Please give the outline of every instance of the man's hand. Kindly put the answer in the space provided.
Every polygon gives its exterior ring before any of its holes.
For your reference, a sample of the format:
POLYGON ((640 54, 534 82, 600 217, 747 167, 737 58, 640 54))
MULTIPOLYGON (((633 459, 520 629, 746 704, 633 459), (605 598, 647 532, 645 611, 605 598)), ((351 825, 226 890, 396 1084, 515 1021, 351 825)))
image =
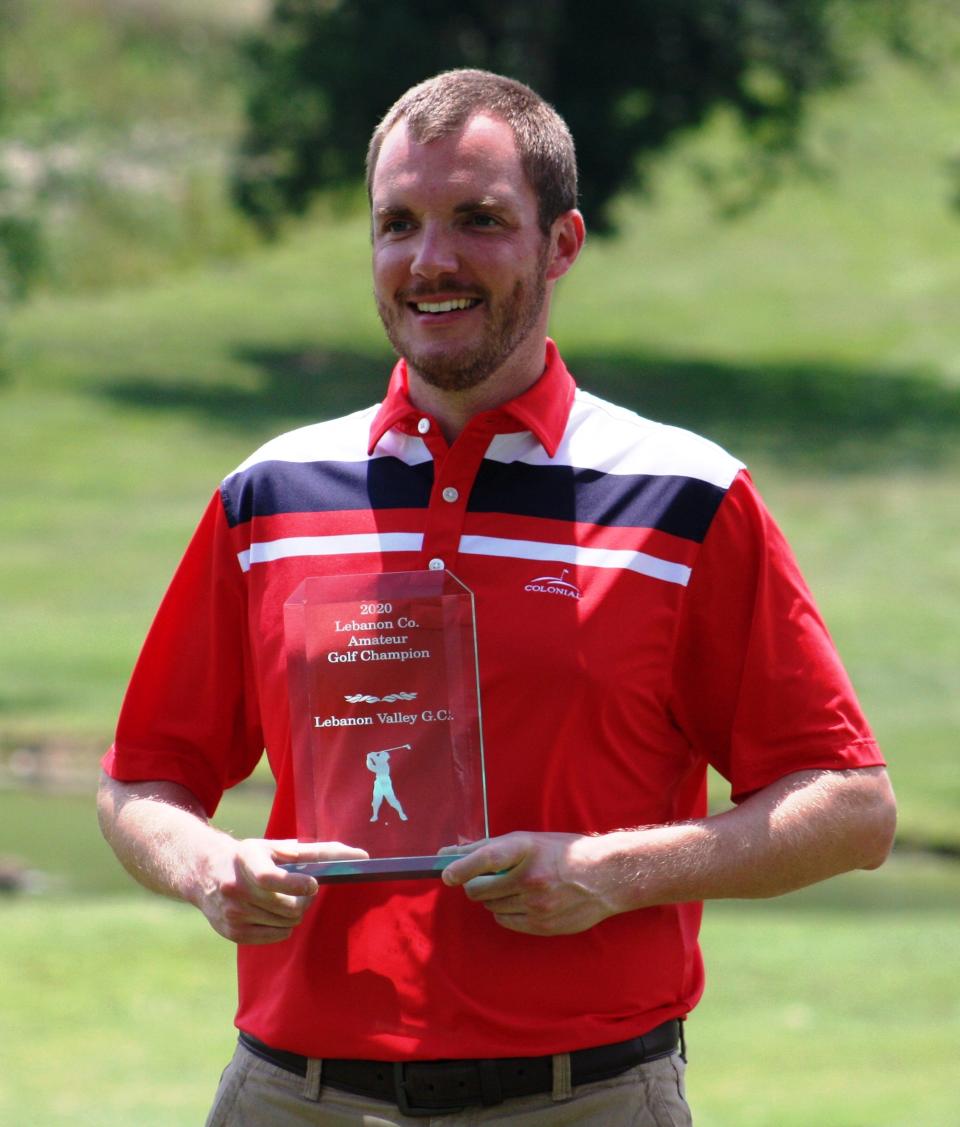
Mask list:
POLYGON ((623 910, 616 898, 610 880, 612 869, 603 863, 604 839, 575 834, 516 832, 456 849, 470 851, 468 856, 451 863, 442 873, 443 882, 452 887, 462 886, 470 899, 484 905, 501 925, 515 931, 541 936, 578 933, 623 910))
POLYGON ((790 774, 753 793, 733 809, 700 819, 587 836, 555 833, 513 833, 442 852, 468 852, 468 856, 450 863, 442 875, 447 886, 462 886, 470 899, 484 904, 504 927, 541 936, 579 932, 614 914, 659 905, 727 898, 758 898, 776 896, 856 868, 877 868, 889 853, 895 828, 895 800, 883 767, 842 770, 811 770, 790 774))
POLYGON ((356 860, 368 857, 365 851, 338 843, 301 843, 294 840, 250 839, 239 841, 211 825, 198 798, 184 786, 169 781, 121 782, 103 773, 98 794, 98 813, 103 834, 128 872, 147 889, 196 905, 217 933, 236 943, 259 945, 287 940, 313 901, 319 886, 313 877, 280 868, 281 863, 326 860, 356 860))
POLYGON ((336 843, 301 843, 294 840, 249 839, 237 841, 222 835, 200 876, 196 890, 189 898, 203 913, 214 930, 224 937, 238 944, 261 945, 283 941, 290 936, 313 902, 319 886, 313 877, 284 870, 279 867, 282 863, 333 860, 358 860, 368 856, 363 850, 336 843))

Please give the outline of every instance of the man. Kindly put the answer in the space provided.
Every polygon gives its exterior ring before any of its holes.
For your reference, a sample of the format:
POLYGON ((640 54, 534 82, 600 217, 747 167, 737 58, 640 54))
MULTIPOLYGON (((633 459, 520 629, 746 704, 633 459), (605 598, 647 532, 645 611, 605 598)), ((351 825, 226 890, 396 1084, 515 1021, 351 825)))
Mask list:
POLYGON ((207 510, 154 624, 132 680, 101 785, 101 824, 123 863, 145 886, 195 903, 217 931, 238 944, 241 1042, 221 1084, 210 1124, 403 1123, 431 1113, 456 1122, 687 1124, 679 1027, 704 987, 697 937, 702 899, 772 896, 856 867, 877 867, 890 849, 895 809, 880 755, 791 555, 739 462, 700 437, 649 422, 577 390, 547 332, 551 295, 583 246, 572 141, 562 120, 526 86, 482 72, 457 70, 413 88, 392 108, 373 136, 368 159, 376 303, 399 360, 382 405, 273 440, 224 481, 207 510), (492 836, 447 867, 442 880, 322 886, 282 862, 359 856, 350 843, 296 843, 281 606, 305 576, 448 567, 475 593, 492 836), (206 824, 223 792, 251 772, 265 746, 278 786, 264 840, 237 842, 206 824), (735 808, 707 817, 704 770, 709 762, 730 780, 735 808))

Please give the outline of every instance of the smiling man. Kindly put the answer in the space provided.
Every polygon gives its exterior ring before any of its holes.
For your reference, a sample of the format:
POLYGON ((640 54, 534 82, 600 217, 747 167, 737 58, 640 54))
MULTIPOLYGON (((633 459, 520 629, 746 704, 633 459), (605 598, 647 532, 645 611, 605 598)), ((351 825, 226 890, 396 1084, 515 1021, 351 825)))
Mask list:
POLYGON ((577 212, 569 208, 557 230, 542 231, 537 221, 537 201, 523 171, 512 132, 504 122, 485 114, 476 114, 456 134, 419 142, 411 126, 402 120, 384 137, 371 184, 375 286, 379 313, 394 349, 407 361, 409 377, 424 396, 428 387, 443 393, 467 393, 460 400, 482 410, 528 389, 541 375, 548 314, 547 287, 571 265, 583 240, 583 224, 577 212))
MULTIPOLYGON (((552 284, 571 267, 585 238, 582 218, 575 208, 575 179, 569 180, 568 193, 542 209, 527 173, 512 126, 491 112, 475 112, 450 133, 432 115, 422 123, 415 102, 392 123, 389 115, 374 137, 370 161, 374 281, 378 311, 392 345, 406 362, 412 400, 438 413, 451 439, 473 415, 514 398, 536 383, 542 372, 552 284)), ((453 116, 463 114, 463 107, 454 100, 453 116)))
POLYGON ((879 752, 794 559, 741 463, 705 439, 645 419, 579 390, 547 333, 552 292, 583 247, 573 144, 563 120, 527 86, 480 71, 452 71, 415 87, 395 104, 373 134, 368 159, 375 297, 384 328, 399 357, 382 404, 339 420, 312 425, 268 443, 220 484, 168 591, 133 675, 100 788, 103 831, 129 871, 148 888, 195 903, 219 933, 238 944, 240 1043, 222 1081, 208 1124, 402 1124, 433 1115, 450 1124, 688 1124, 681 1029, 705 985, 697 935, 704 899, 773 896, 851 869, 879 866, 891 845, 895 806, 879 752), (322 886, 282 862, 362 855, 351 843, 297 843, 282 618, 283 603, 307 576, 448 568, 475 593, 491 838, 474 844, 438 880, 322 886), (278 787, 265 838, 238 842, 207 823, 225 789, 249 775, 265 750, 278 787), (704 781, 708 764, 729 779, 733 809, 708 816, 704 781))

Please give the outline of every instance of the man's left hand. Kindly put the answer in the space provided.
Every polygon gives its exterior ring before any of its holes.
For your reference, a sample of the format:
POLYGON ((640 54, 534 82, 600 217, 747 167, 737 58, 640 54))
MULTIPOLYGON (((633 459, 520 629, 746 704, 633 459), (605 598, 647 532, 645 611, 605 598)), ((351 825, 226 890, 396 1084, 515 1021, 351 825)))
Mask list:
POLYGON ((505 928, 533 935, 555 935, 581 932, 620 911, 611 892, 609 871, 603 863, 603 839, 576 834, 516 832, 457 848, 457 853, 468 849, 469 855, 450 863, 441 876, 445 884, 452 887, 462 886, 470 899, 484 905, 505 928))

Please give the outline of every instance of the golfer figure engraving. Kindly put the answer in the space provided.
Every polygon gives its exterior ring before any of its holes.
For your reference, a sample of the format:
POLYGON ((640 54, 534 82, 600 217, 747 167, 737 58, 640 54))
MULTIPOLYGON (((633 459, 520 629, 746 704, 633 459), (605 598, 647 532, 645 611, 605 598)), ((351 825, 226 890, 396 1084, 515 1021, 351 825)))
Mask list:
POLYGON ((402 821, 408 821, 407 816, 395 794, 390 774, 389 752, 401 749, 411 750, 411 744, 404 744, 396 747, 375 752, 368 753, 366 760, 366 768, 374 773, 371 822, 378 822, 380 809, 384 799, 398 814, 402 821))

